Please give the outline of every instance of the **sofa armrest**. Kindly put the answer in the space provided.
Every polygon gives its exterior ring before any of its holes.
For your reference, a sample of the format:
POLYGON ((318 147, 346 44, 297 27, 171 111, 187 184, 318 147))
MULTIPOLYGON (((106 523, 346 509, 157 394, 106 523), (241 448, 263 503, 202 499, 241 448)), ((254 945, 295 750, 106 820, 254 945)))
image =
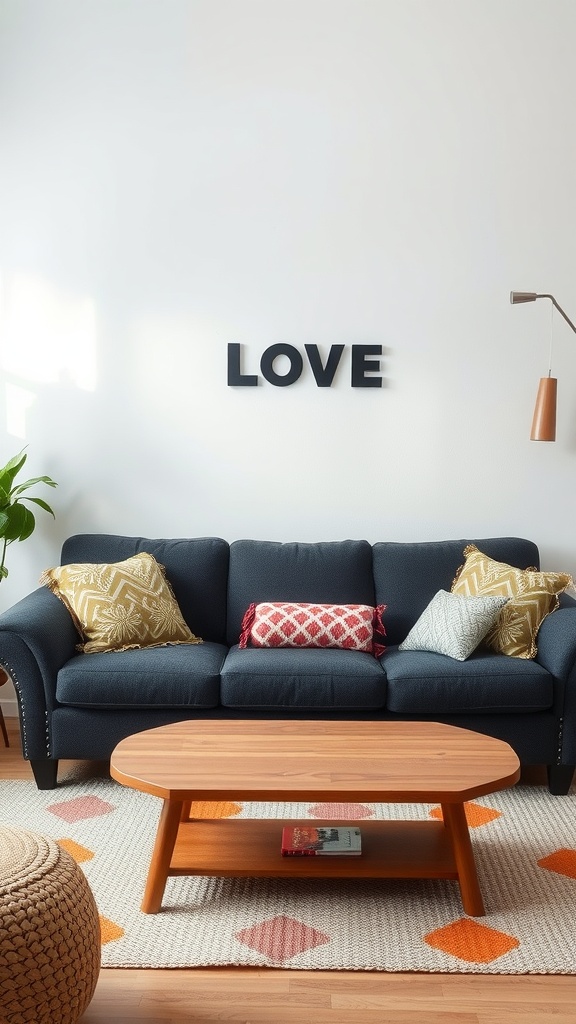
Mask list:
POLYGON ((55 704, 56 679, 59 670, 74 654, 79 638, 71 616, 61 601, 46 588, 39 588, 0 615, 0 661, 12 679, 18 698, 24 756, 29 759, 49 756, 50 740, 48 733, 48 716, 55 704))
POLYGON ((545 618, 539 630, 537 638, 537 654, 536 661, 549 671, 556 678, 566 682, 572 672, 576 667, 576 601, 564 595, 561 600, 561 607, 545 618))
MULTIPOLYGON (((537 660, 561 682, 557 688, 557 698, 561 722, 558 751, 558 765, 576 766, 576 601, 564 593, 560 599, 561 607, 547 617, 542 624, 537 639, 538 649, 537 660)), ((566 792, 565 785, 559 792, 566 792)))

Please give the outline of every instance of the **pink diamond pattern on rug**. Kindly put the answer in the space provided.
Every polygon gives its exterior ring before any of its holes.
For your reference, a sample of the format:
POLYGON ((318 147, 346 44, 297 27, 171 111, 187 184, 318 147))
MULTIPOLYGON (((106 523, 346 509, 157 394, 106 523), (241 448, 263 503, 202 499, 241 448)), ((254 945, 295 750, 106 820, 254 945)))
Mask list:
POLYGON ((366 805, 358 803, 318 803, 308 808, 308 813, 311 817, 316 818, 338 820, 357 820, 374 816, 374 811, 366 805))
POLYGON ((324 933, 290 917, 280 915, 264 921, 258 924, 235 933, 234 937, 246 945, 276 962, 281 962, 289 959, 298 954, 321 945, 328 944, 332 940, 324 933))
POLYGON ((86 819, 103 815, 115 810, 115 806, 95 796, 84 796, 49 805, 46 810, 58 817, 70 823, 86 819))

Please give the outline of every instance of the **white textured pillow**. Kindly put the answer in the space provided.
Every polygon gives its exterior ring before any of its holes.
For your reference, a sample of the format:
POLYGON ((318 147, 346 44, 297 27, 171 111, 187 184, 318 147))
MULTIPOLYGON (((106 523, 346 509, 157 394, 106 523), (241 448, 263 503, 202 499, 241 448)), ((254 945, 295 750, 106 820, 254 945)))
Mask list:
POLYGON ((460 661, 466 660, 490 630, 496 621, 502 608, 508 599, 501 596, 490 596, 474 597, 458 595, 441 590, 436 594, 399 647, 399 651, 416 650, 423 650, 446 655, 460 661))

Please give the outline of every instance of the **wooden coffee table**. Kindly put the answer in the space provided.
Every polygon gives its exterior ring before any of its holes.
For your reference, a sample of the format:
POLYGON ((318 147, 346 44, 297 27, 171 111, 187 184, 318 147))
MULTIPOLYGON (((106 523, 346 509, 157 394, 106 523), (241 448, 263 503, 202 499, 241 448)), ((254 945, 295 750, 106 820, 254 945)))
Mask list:
POLYGON ((422 722, 195 720, 156 728, 130 736, 119 743, 111 756, 111 776, 121 783, 164 799, 141 910, 151 914, 159 912, 168 875, 376 878, 441 878, 458 880, 464 911, 473 917, 485 914, 463 802, 513 785, 521 775, 518 757, 507 743, 469 730, 436 723, 422 722), (260 819, 189 819, 191 801, 298 801, 313 802, 440 803, 444 821, 361 821, 362 856, 283 858, 280 853, 281 827, 303 821, 260 819))

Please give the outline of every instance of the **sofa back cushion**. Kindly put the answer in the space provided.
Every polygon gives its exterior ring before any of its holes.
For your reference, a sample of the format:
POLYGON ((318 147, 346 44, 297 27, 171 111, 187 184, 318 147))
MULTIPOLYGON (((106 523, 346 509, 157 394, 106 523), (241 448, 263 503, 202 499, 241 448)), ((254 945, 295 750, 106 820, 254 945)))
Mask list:
POLYGON ((387 644, 391 646, 401 643, 436 593, 440 590, 450 591, 456 572, 465 561, 464 550, 471 542, 492 558, 525 569, 531 566, 539 568, 539 550, 532 541, 513 537, 472 540, 467 539, 433 542, 400 543, 388 542, 376 543, 373 547, 373 561, 376 604, 384 603, 388 606, 384 618, 387 635, 387 644))
MULTIPOLYGON (((230 544, 230 561, 228 599, 228 620, 227 637, 229 645, 238 644, 244 615, 250 604, 265 602, 312 602, 324 604, 340 603, 374 605, 374 588, 372 572, 372 553, 370 544, 363 540, 308 543, 286 543, 267 541, 239 540, 230 544)), ((386 611, 383 620, 386 626, 386 611)))
POLYGON ((82 534, 69 537, 62 547, 61 563, 91 562, 108 563, 118 562, 140 552, 149 552, 164 568, 185 621, 193 633, 205 640, 225 644, 226 603, 229 545, 225 540, 215 537, 184 539, 153 539, 104 534, 82 534))

